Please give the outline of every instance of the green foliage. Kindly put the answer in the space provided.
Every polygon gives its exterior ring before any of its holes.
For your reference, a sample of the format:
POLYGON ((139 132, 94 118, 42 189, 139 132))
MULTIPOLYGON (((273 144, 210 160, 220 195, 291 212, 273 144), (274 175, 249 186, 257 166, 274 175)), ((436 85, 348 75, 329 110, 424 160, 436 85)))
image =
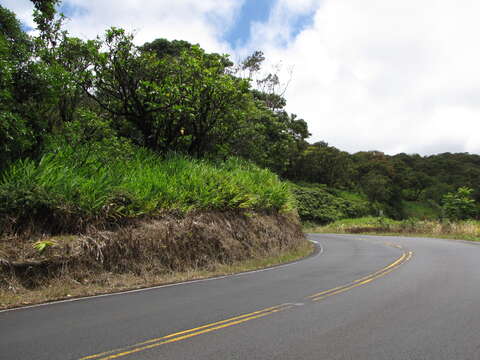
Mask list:
POLYGON ((324 142, 318 142, 307 147, 293 166, 289 170, 289 176, 298 180, 325 184, 331 187, 347 187, 351 185, 353 172, 353 164, 348 153, 340 151, 324 142))
POLYGON ((132 156, 134 149, 129 139, 118 136, 117 132, 112 128, 111 121, 112 120, 100 117, 96 113, 81 108, 76 119, 65 124, 62 133, 51 135, 47 138, 45 147, 47 152, 60 152, 67 148, 78 148, 82 150, 73 154, 73 161, 80 165, 88 162, 91 155, 95 153, 95 159, 101 164, 105 166, 109 165, 111 161, 119 161, 128 159, 132 156))
MULTIPOLYGON (((34 19, 38 28, 35 37, 25 33, 14 13, 0 6, 0 177, 4 178, 0 190, 0 211, 9 216, 34 217, 43 212, 62 218, 75 217, 82 213, 89 217, 125 217, 153 213, 159 209, 234 208, 279 209, 290 200, 259 200, 250 182, 246 197, 229 195, 243 191, 231 176, 250 165, 233 166, 230 174, 222 173, 226 180, 215 178, 210 187, 206 174, 206 195, 201 192, 198 201, 186 195, 176 202, 168 189, 130 173, 142 170, 167 182, 161 166, 140 167, 139 153, 144 153, 145 161, 174 152, 201 159, 210 159, 212 163, 192 162, 195 172, 203 167, 229 168, 225 162, 214 165, 217 160, 236 157, 248 160, 291 181, 321 183, 327 186, 295 186, 301 216, 311 221, 327 222, 342 218, 373 213, 400 219, 411 217, 435 217, 443 200, 445 216, 452 218, 468 218, 477 215, 475 201, 480 201, 480 155, 444 153, 427 157, 403 154, 390 156, 378 151, 349 154, 323 142, 308 144, 306 140, 310 135, 306 121, 285 111, 286 102, 278 74, 260 72, 266 56, 259 50, 235 66, 227 55, 206 52, 198 46, 185 41, 160 39, 137 46, 132 35, 122 29, 110 28, 102 38, 87 40, 71 37, 63 26, 65 17, 57 12, 60 0, 34 0, 34 19), (127 176, 148 188, 163 189, 165 195, 140 194, 140 189, 123 180, 127 176), (452 193, 459 187, 474 189, 466 194, 452 193), (216 191, 219 198, 209 197, 216 191)), ((271 185, 274 198, 287 192, 277 189, 277 182, 268 180, 271 174, 257 180, 271 185)), ((260 174, 260 169, 252 168, 249 174, 260 174)), ((179 154, 174 163, 184 163, 179 154)), ((170 162, 156 159, 157 164, 170 162)), ((267 189, 257 190, 264 195, 267 189)))
POLYGON ((72 120, 74 110, 80 96, 80 88, 74 84, 74 74, 80 73, 80 67, 68 66, 66 64, 77 62, 78 54, 72 52, 74 40, 67 37, 66 33, 60 30, 62 20, 56 18, 53 12, 56 1, 39 1, 35 3, 36 9, 35 18, 39 25, 40 35, 32 39, 22 29, 14 14, 0 6, 0 145, 1 151, 0 160, 0 171, 10 162, 16 159, 29 156, 39 156, 43 150, 45 138, 51 134, 61 130, 62 121, 72 120))
POLYGON ((57 245, 58 244, 54 241, 48 240, 42 240, 36 242, 32 245, 36 251, 37 250, 40 254, 44 253, 47 249, 57 245))
POLYGON ((240 157, 251 160, 262 167, 268 168, 280 175, 285 175, 297 160, 306 145, 305 139, 309 136, 308 127, 306 123, 303 119, 299 119, 293 114, 290 115, 283 111, 274 113, 265 107, 259 100, 250 102, 247 112, 248 118, 240 120, 238 129, 233 132, 227 143, 228 152, 240 157))
POLYGON ((54 27, 59 26, 56 20, 56 14, 57 16, 56 7, 60 4, 60 0, 31 0, 34 5, 34 19, 37 25, 38 30, 41 32, 41 37, 45 38, 50 40, 52 35, 55 31, 54 27))
POLYGON ((403 203, 404 215, 407 219, 411 218, 424 219, 422 220, 429 219, 438 219, 441 217, 442 211, 441 207, 435 201, 429 200, 431 201, 404 201, 403 203))
POLYGON ((0 170, 6 167, 9 162, 13 159, 19 158, 31 145, 31 140, 30 138, 31 134, 24 120, 18 116, 7 111, 0 112, 0 170))
POLYGON ((461 239, 476 241, 480 241, 480 222, 475 220, 457 221, 421 220, 414 218, 410 218, 400 221, 387 218, 371 217, 362 217, 364 218, 346 219, 339 220, 321 227, 308 228, 308 231, 314 232, 333 233, 361 233, 386 234, 390 235, 397 234, 403 234, 409 236, 424 236, 440 238, 461 239))
POLYGON ((288 178, 298 181, 318 181, 326 184, 330 187, 339 187, 366 196, 376 215, 383 215, 398 219, 413 217, 426 218, 436 218, 440 216, 439 212, 442 202, 443 196, 459 187, 467 186, 473 189, 471 196, 476 201, 480 201, 480 156, 471 154, 452 154, 448 153, 424 157, 416 154, 411 155, 401 154, 390 156, 378 151, 359 152, 352 155, 344 153, 325 143, 319 143, 309 146, 288 170, 286 174, 288 178))
POLYGON ((21 29, 20 23, 12 12, 0 6, 0 171, 12 160, 22 156, 32 145, 32 135, 31 130, 27 122, 16 109, 17 108, 16 97, 18 89, 15 79, 22 75, 23 71, 22 69, 25 64, 31 44, 28 37, 21 29))
POLYGON ((183 40, 176 40, 170 41, 166 39, 160 38, 148 43, 143 44, 139 49, 143 52, 150 52, 155 53, 158 58, 160 59, 164 57, 177 57, 181 55, 185 51, 191 50, 193 45, 188 42, 183 40))
POLYGON ((154 216, 168 211, 217 210, 231 210, 240 209, 262 211, 293 211, 294 200, 287 184, 283 183, 272 173, 238 159, 214 163, 203 160, 196 160, 173 154, 163 159, 145 149, 137 149, 125 158, 111 158, 109 163, 105 163, 105 154, 94 152, 87 146, 65 146, 55 152, 43 156, 39 163, 29 160, 17 161, 5 171, 0 181, 0 218, 13 219, 20 226, 31 223, 48 224, 48 220, 54 219, 58 231, 71 229, 78 222, 108 223, 144 215, 154 216))
POLYGON ((466 187, 459 187, 456 192, 444 195, 443 200, 443 210, 445 215, 448 219, 455 220, 464 220, 474 218, 478 213, 478 208, 475 201, 472 197, 473 189, 466 187))
POLYGON ((172 151, 178 151, 201 157, 208 153, 215 153, 228 136, 234 132, 239 123, 238 118, 247 98, 249 87, 248 81, 231 76, 226 70, 230 63, 227 56, 216 54, 206 54, 198 45, 188 46, 182 44, 168 48, 164 41, 151 43, 141 47, 134 45, 132 36, 121 29, 113 28, 107 31, 104 41, 98 42, 92 54, 93 71, 90 77, 85 79, 83 86, 88 95, 93 99, 112 117, 116 119, 117 128, 125 137, 129 133, 134 133, 133 139, 137 144, 161 153, 172 151))
POLYGON ((301 186, 296 184, 292 189, 297 200, 298 212, 302 220, 323 224, 345 218, 363 216, 369 214, 371 210, 367 201, 359 196, 351 193, 337 191, 329 189, 325 186, 312 184, 306 185, 301 186))

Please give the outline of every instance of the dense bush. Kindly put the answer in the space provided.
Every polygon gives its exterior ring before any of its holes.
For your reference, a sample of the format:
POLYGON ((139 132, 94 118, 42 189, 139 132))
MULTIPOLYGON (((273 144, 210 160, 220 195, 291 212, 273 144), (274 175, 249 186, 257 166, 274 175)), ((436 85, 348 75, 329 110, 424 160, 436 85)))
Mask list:
POLYGON ((443 208, 444 214, 448 219, 455 220, 464 220, 471 219, 478 215, 478 208, 475 201, 472 197, 473 189, 466 187, 460 187, 456 192, 448 193, 443 197, 443 208))
POLYGON ((293 191, 297 201, 298 212, 302 220, 320 223, 326 223, 345 218, 364 216, 370 213, 370 209, 368 201, 357 195, 346 192, 343 192, 330 189, 323 185, 304 185, 293 185, 293 191))

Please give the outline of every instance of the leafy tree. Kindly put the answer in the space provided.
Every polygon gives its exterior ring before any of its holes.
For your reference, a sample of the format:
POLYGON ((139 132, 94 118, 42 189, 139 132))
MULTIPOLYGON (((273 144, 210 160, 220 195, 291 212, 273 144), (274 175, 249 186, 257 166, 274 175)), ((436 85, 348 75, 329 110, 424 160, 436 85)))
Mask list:
POLYGON ((389 201, 391 197, 392 193, 391 186, 391 180, 386 176, 382 174, 375 171, 371 171, 364 176, 363 175, 361 184, 363 190, 368 197, 371 202, 376 203, 385 203, 389 201))
POLYGON ((171 55, 167 52, 159 56, 154 42, 142 48, 135 46, 131 35, 126 34, 124 30, 112 28, 108 30, 104 41, 97 43, 96 52, 92 52, 93 56, 93 73, 88 81, 84 83, 84 90, 108 113, 116 119, 116 125, 121 134, 130 134, 137 144, 146 146, 158 152, 183 151, 196 156, 201 156, 215 149, 230 128, 235 126, 238 109, 242 108, 249 86, 247 81, 233 77, 226 72, 227 60, 226 56, 215 54, 206 54, 199 46, 192 46, 187 50, 180 51, 179 55, 171 55), (106 47, 106 51, 100 51, 102 46, 106 47))
POLYGON ((228 145, 230 153, 252 161, 261 166, 272 170, 279 174, 284 175, 288 172, 307 145, 305 139, 310 136, 306 122, 293 114, 289 114, 283 111, 275 113, 270 110, 259 100, 252 99, 249 104, 245 116, 236 132, 232 133, 228 145))
POLYGON ((142 52, 154 52, 158 58, 169 57, 177 57, 181 55, 185 51, 191 50, 193 45, 186 41, 182 40, 174 40, 170 41, 164 38, 160 38, 148 43, 143 44, 140 48, 142 52))
POLYGON ((40 33, 39 40, 54 47, 62 26, 63 15, 57 13, 56 7, 60 4, 61 0, 31 0, 34 6, 34 12, 33 14, 34 20, 40 33))
POLYGON ((472 197, 473 189, 466 187, 459 187, 456 192, 446 194, 443 198, 443 210, 446 217, 452 220, 462 220, 469 219, 475 217, 478 213, 478 209, 475 203, 475 201, 472 197))
POLYGON ((1 143, 0 168, 4 167, 9 161, 26 156, 36 157, 41 154, 45 145, 45 139, 52 133, 62 131, 63 123, 72 120, 82 93, 75 76, 85 70, 88 65, 79 63, 80 58, 78 51, 81 40, 69 38, 62 28, 63 16, 56 13, 55 8, 59 1, 34 1, 34 15, 39 35, 32 38, 24 32, 14 14, 0 6, 0 65, 1 69, 0 86, 0 119, 0 137, 1 143))
POLYGON ((20 95, 22 90, 20 85, 24 79, 29 77, 28 67, 29 67, 30 52, 33 45, 29 37, 22 30, 20 24, 14 13, 5 8, 0 5, 0 170, 6 166, 9 162, 20 157, 26 153, 33 145, 31 125, 25 117, 24 106, 20 101, 22 99, 20 95))
POLYGON ((407 170, 405 176, 405 182, 402 184, 404 188, 403 197, 408 200, 415 201, 419 201, 421 197, 429 186, 430 186, 434 183, 433 178, 422 172, 407 170))
POLYGON ((292 176, 300 180, 325 184, 334 187, 350 187, 352 180, 353 164, 348 153, 343 152, 332 146, 324 142, 317 142, 306 149, 298 160, 292 170, 292 176))

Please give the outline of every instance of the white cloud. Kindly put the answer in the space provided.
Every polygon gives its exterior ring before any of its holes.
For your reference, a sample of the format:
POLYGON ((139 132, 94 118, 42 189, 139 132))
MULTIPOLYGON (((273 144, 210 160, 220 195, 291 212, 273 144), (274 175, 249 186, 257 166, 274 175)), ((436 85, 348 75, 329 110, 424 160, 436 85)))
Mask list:
POLYGON ((2 0, 1 5, 12 11, 14 11, 18 18, 26 24, 32 26, 33 22, 31 15, 33 10, 33 4, 28 0, 2 0))
MULTIPOLYGON (((105 29, 112 26, 121 27, 134 32, 136 36, 136 42, 141 43, 159 38, 180 39, 200 44, 209 51, 230 51, 229 45, 221 39, 221 35, 233 22, 244 0, 184 0, 180 1, 160 0, 127 0, 123 1, 109 0, 64 0, 63 4, 80 10, 72 14, 66 24, 66 28, 71 34, 84 38, 91 38, 104 33, 105 29)), ((31 15, 33 8, 29 0, 2 0, 3 5, 15 11, 23 22, 33 26, 31 15)))
MULTIPOLYGON (((312 25, 294 37, 286 35, 292 33, 288 18, 278 22, 278 17, 270 19, 266 24, 255 24, 256 33, 248 47, 264 49, 268 59, 279 60, 295 66, 293 78, 287 93, 288 109, 306 119, 313 134, 312 140, 323 140, 348 151, 376 149, 391 153, 403 151, 408 152, 431 153, 447 151, 459 151, 480 152, 480 72, 478 68, 480 61, 480 48, 476 45, 480 27, 477 16, 480 12, 480 3, 472 0, 449 1, 443 0, 362 0, 324 0, 321 4, 304 0, 305 7, 299 6, 299 12, 311 10, 311 3, 317 6, 312 25), (279 38, 283 40, 284 44, 274 40, 279 38)), ((288 4, 295 1, 280 0, 277 12, 289 17, 288 4)))
POLYGON ((277 0, 270 13, 268 21, 264 22, 255 22, 251 24, 251 37, 243 49, 235 49, 242 55, 252 50, 256 50, 261 46, 262 48, 269 47, 282 47, 293 40, 295 25, 300 16, 308 14, 315 10, 319 5, 321 0, 277 0))

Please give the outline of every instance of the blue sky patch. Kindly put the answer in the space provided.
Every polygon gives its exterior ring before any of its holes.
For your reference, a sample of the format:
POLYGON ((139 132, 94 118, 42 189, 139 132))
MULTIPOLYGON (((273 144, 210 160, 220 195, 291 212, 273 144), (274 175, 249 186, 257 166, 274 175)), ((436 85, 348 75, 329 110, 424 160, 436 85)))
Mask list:
POLYGON ((27 32, 27 33, 35 29, 22 21, 20 24, 21 25, 21 29, 25 32, 27 32))
POLYGON ((290 34, 294 37, 298 35, 301 31, 308 27, 312 26, 314 21, 314 17, 315 11, 312 11, 312 12, 298 16, 294 19, 292 26, 292 34, 290 34))
MULTIPOLYGON (((229 29, 223 37, 233 48, 239 48, 246 44, 251 37, 251 24, 257 22, 264 23, 268 21, 271 12, 278 0, 245 0, 238 14, 236 14, 236 21, 233 26, 229 29)), ((292 16, 289 20, 291 21, 289 24, 291 32, 290 36, 295 37, 303 30, 313 24, 314 11, 313 8, 311 12, 299 15, 292 16)), ((280 45, 283 46, 287 44, 287 39, 278 39, 280 45)))
POLYGON ((63 13, 67 17, 71 18, 84 15, 88 13, 87 9, 83 7, 70 4, 70 3, 66 1, 64 2, 63 2, 59 8, 59 12, 63 13))
POLYGON ((239 47, 246 43, 250 37, 250 28, 252 22, 266 22, 269 17, 271 9, 275 6, 276 0, 245 0, 245 1, 240 10, 239 14, 236 15, 236 22, 232 27, 224 36, 225 40, 229 42, 232 47, 239 47))

